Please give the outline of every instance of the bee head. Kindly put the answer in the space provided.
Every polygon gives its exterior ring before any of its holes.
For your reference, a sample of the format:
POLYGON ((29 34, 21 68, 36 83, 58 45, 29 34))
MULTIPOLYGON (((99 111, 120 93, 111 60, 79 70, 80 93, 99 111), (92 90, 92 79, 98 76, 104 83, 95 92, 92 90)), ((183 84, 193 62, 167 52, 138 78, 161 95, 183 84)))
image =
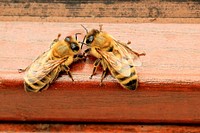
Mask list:
POLYGON ((67 36, 65 39, 65 40, 69 45, 72 51, 76 53, 77 52, 78 52, 80 48, 78 42, 71 37, 72 36, 67 36))
POLYGON ((100 33, 100 31, 95 29, 91 30, 86 36, 86 44, 90 46, 90 45, 94 40, 96 35, 100 33))
POLYGON ((78 43, 74 42, 72 42, 71 41, 70 46, 73 52, 78 52, 80 48, 79 47, 78 43))

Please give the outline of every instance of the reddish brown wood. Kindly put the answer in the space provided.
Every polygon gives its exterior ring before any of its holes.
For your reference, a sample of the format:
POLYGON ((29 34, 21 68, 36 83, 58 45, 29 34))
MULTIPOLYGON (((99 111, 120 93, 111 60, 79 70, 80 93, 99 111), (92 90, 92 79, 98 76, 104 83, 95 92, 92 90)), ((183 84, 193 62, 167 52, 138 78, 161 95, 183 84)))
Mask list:
POLYGON ((1 89, 0 106, 1 104, 1 114, 0 116, 1 120, 18 121, 70 121, 79 122, 77 121, 92 122, 94 121, 99 122, 134 122, 155 123, 159 122, 176 123, 199 123, 199 103, 200 105, 199 98, 200 92, 161 92, 157 91, 141 92, 137 91, 135 92, 131 92, 118 89, 96 88, 89 88, 88 86, 81 84, 85 88, 80 88, 74 87, 70 89, 68 88, 60 88, 63 84, 59 86, 52 86, 60 89, 54 89, 51 88, 47 91, 37 94, 31 93, 25 93, 21 87, 13 89, 9 88, 5 88, 1 89))
MULTIPOLYGON (((99 86, 100 76, 100 70, 91 81, 88 76, 92 73, 93 61, 91 58, 85 62, 77 62, 71 66, 72 73, 76 82, 71 82, 68 76, 64 75, 60 78, 46 91, 39 93, 26 93, 23 89, 23 74, 19 74, 17 71, 18 68, 25 68, 31 61, 48 48, 53 39, 60 33, 65 37, 66 35, 73 34, 77 32, 84 32, 79 23, 51 23, 29 22, 0 22, 0 92, 0 120, 9 121, 72 121, 76 122, 80 121, 85 122, 133 122, 156 123, 160 122, 167 123, 200 123, 200 90, 200 53, 200 39, 200 25, 184 24, 112 24, 104 23, 103 29, 118 39, 125 42, 132 41, 131 47, 137 51, 145 51, 147 55, 141 58, 143 65, 142 67, 137 67, 138 74, 140 79, 139 88, 135 91, 128 91, 122 88, 110 75, 106 78, 102 87, 99 86)), ((99 28, 97 23, 83 23, 88 29, 99 28)))
POLYGON ((58 123, 51 124, 47 123, 39 124, 13 124, 7 123, 5 124, 0 124, 0 131, 8 132, 82 132, 86 133, 95 132, 114 132, 118 133, 124 132, 129 133, 134 132, 147 133, 145 132, 152 133, 158 132, 167 133, 186 133, 190 132, 194 133, 198 133, 200 132, 200 128, 197 126, 188 126, 166 125, 134 125, 126 124, 128 125, 120 124, 114 124, 116 125, 110 124, 56 124, 58 123))

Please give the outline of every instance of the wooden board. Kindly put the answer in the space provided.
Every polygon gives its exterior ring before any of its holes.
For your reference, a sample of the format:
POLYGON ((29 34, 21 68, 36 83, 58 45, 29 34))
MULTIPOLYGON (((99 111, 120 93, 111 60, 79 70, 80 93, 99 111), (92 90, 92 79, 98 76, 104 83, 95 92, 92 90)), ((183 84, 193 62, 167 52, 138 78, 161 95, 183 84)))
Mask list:
POLYGON ((0 124, 0 131, 6 132, 82 132, 86 133, 97 132, 124 132, 129 133, 134 132, 147 133, 145 132, 152 133, 158 132, 167 133, 172 133, 176 132, 181 133, 186 133, 190 132, 194 133, 198 133, 200 132, 200 128, 197 126, 188 126, 184 125, 180 126, 176 125, 140 125, 120 124, 77 124, 51 123, 46 123, 34 124, 36 123, 28 124, 21 123, 19 124, 10 123, 6 123, 4 124, 0 124))
POLYGON ((27 1, 29 2, 23 1, 7 1, 1 0, 1 9, 3 9, 3 12, 1 12, 1 16, 29 16, 38 17, 36 16, 45 17, 89 17, 134 17, 132 18, 139 17, 152 17, 171 18, 169 17, 176 18, 182 18, 180 17, 188 18, 192 18, 199 17, 200 14, 199 9, 200 6, 198 1, 178 1, 174 0, 170 1, 154 0, 148 0, 134 1, 130 0, 122 1, 110 0, 112 1, 104 0, 83 0, 79 1, 75 0, 62 1, 64 0, 50 1, 40 0, 36 2, 34 1, 27 1))
MULTIPOLYGON (((23 74, 19 74, 17 71, 18 68, 24 68, 30 64, 39 54, 48 49, 50 44, 60 32, 63 38, 67 35, 79 32, 85 33, 79 23, 53 23, 31 22, 0 22, 0 109, 0 121, 52 121, 85 122, 128 122, 151 123, 200 123, 200 68, 200 39, 200 24, 194 24, 115 24, 103 23, 103 29, 119 40, 126 42, 131 41, 130 47, 137 51, 145 51, 147 55, 141 58, 143 65, 142 67, 137 67, 139 78, 139 88, 135 91, 128 91, 124 89, 109 75, 106 78, 102 87, 99 86, 101 71, 99 70, 92 80, 88 79, 92 71, 94 59, 90 58, 85 62, 78 62, 70 66, 75 80, 75 82, 71 82, 68 76, 64 75, 57 80, 49 89, 40 93, 26 93, 23 89, 23 74)), ((95 28, 99 28, 97 23, 81 23, 89 29, 95 28)))
MULTIPOLYGON (((131 22, 138 21, 138 19, 133 20, 130 18, 151 18, 142 20, 144 22, 150 22, 156 18, 182 18, 179 21, 183 18, 199 18, 200 14, 200 5, 198 1, 194 0, 187 1, 185 0, 128 0, 124 1, 110 0, 83 0, 79 1, 75 0, 70 0, 66 1, 60 0, 53 0, 49 1, 43 0, 36 0, 38 1, 33 0, 29 1, 19 0, 20 1, 12 0, 7 1, 3 0, 0 0, 0 20, 14 20, 51 21, 65 21, 63 22, 70 21, 73 17, 79 18, 79 23, 81 19, 82 20, 87 21, 87 19, 83 19, 86 17, 92 19, 90 22, 108 20, 108 18, 116 22, 131 22)), ((193 22, 188 19, 187 23, 188 22, 193 22)))

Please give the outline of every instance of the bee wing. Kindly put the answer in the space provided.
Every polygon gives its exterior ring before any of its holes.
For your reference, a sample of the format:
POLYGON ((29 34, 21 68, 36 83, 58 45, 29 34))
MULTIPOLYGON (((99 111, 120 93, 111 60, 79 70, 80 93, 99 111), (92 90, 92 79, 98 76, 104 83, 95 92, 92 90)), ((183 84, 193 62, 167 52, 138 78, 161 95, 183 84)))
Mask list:
POLYGON ((126 77, 129 77, 131 74, 131 69, 129 68, 133 67, 133 63, 132 65, 129 60, 126 59, 128 58, 122 58, 118 56, 112 52, 100 51, 102 50, 97 49, 98 53, 102 55, 103 59, 105 59, 110 66, 116 71, 122 75, 126 77))
POLYGON ((121 54, 122 58, 127 58, 129 60, 130 64, 133 64, 135 66, 141 66, 142 64, 138 55, 137 56, 137 52, 133 51, 132 49, 127 46, 127 44, 120 42, 115 40, 116 48, 119 52, 121 54))
POLYGON ((63 58, 56 60, 50 60, 48 56, 47 57, 48 52, 46 52, 44 53, 35 60, 30 66, 28 70, 27 69, 24 77, 24 79, 29 82, 33 84, 42 79, 47 75, 54 69, 59 65, 65 61, 67 59, 63 58))

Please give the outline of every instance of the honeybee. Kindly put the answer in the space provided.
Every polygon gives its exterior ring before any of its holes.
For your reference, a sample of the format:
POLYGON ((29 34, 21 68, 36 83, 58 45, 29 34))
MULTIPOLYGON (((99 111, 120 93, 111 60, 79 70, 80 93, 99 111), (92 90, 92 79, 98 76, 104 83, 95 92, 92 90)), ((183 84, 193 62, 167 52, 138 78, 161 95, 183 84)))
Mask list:
POLYGON ((127 46, 130 42, 126 43, 120 42, 115 39, 109 34, 103 31, 102 30, 102 25, 100 25, 100 30, 94 29, 88 32, 88 30, 83 26, 82 26, 86 31, 87 33, 82 43, 82 45, 84 44, 88 46, 89 48, 85 50, 84 55, 85 56, 87 55, 85 54, 90 54, 96 57, 97 58, 95 62, 94 61, 94 66, 92 74, 90 78, 96 73, 97 68, 101 63, 103 70, 103 72, 102 72, 100 85, 102 85, 104 79, 107 73, 107 70, 109 70, 112 76, 116 78, 117 80, 121 85, 123 87, 130 90, 134 90, 137 88, 138 84, 138 77, 135 68, 135 66, 141 66, 141 63, 139 59, 139 56, 143 56, 146 54, 144 53, 137 53, 127 46))
POLYGON ((55 39, 51 45, 49 50, 48 50, 42 54, 31 64, 25 69, 19 69, 19 72, 25 72, 24 81, 24 87, 26 91, 31 92, 37 92, 48 88, 51 83, 56 79, 61 71, 65 71, 68 74, 72 81, 74 81, 74 80, 70 71, 69 65, 73 63, 74 60, 77 60, 79 52, 80 52, 80 46, 78 42, 77 41, 77 33, 75 39, 71 36, 67 36, 64 40, 59 40, 60 35, 59 33, 57 39, 55 39))

